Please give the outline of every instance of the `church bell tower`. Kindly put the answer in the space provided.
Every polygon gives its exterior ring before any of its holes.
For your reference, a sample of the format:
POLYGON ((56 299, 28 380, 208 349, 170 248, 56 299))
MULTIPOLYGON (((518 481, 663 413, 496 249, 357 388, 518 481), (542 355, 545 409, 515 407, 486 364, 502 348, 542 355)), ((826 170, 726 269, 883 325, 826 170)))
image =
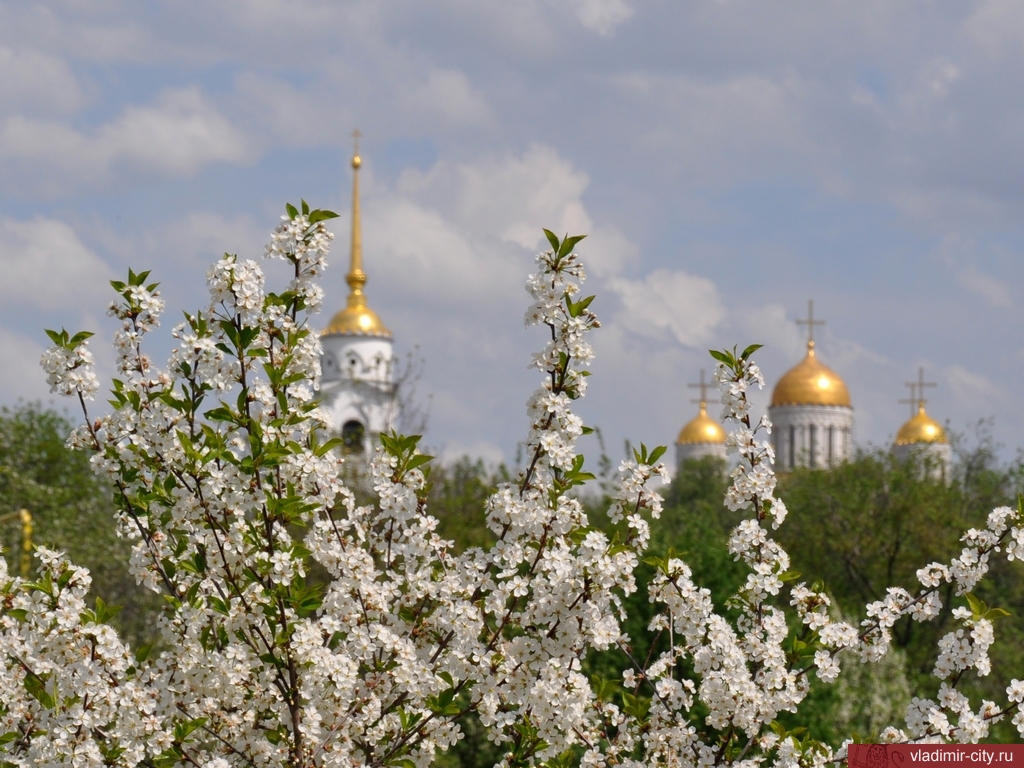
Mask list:
POLYGON ((331 431, 344 440, 343 451, 348 454, 370 456, 379 434, 392 428, 396 418, 393 337, 375 312, 368 306, 364 292, 367 277, 363 270, 361 227, 359 200, 359 170, 362 162, 358 152, 359 131, 353 134, 356 142, 351 164, 353 172, 350 268, 346 278, 349 290, 346 306, 334 315, 321 334, 322 353, 321 396, 331 431))

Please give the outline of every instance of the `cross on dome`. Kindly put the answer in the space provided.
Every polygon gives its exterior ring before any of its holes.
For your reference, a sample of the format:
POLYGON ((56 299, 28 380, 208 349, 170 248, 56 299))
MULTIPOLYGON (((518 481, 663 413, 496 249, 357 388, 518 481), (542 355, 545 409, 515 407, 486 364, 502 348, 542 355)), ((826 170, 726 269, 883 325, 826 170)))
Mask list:
MULTIPOLYGON (((687 387, 700 390, 701 398, 691 401, 699 403, 699 414, 684 426, 680 432, 676 442, 678 446, 692 446, 696 445, 717 446, 711 453, 724 457, 724 444, 727 436, 721 425, 707 415, 706 406, 707 389, 709 385, 705 379, 705 371, 701 369, 699 383, 689 383, 687 387)), ((680 463, 687 458, 697 458, 708 453, 702 449, 695 453, 687 448, 682 450, 681 454, 677 448, 677 459, 680 463)))
POLYGON ((700 398, 698 399, 691 400, 691 402, 699 403, 702 410, 706 407, 706 395, 709 385, 705 380, 705 371, 703 368, 700 372, 700 376, 699 383, 691 383, 687 384, 688 388, 700 389, 700 398))
POLYGON ((902 404, 906 403, 910 405, 911 415, 912 416, 926 405, 927 401, 924 397, 924 389, 927 387, 937 387, 936 382, 926 382, 924 379, 923 367, 919 368, 918 380, 915 382, 905 382, 905 384, 910 390, 910 398, 897 401, 902 404))
POLYGON ((824 326, 827 322, 823 320, 815 320, 813 308, 814 304, 813 300, 808 300, 808 317, 806 320, 800 319, 795 320, 798 325, 806 325, 808 328, 808 349, 813 351, 814 345, 814 325, 824 326))
POLYGON ((908 382, 904 383, 911 391, 911 399, 901 399, 899 403, 909 403, 911 407, 911 418, 898 431, 895 442, 897 446, 915 445, 927 443, 944 444, 948 443, 945 433, 941 425, 929 416, 925 410, 926 400, 923 395, 926 387, 936 387, 937 383, 925 381, 923 366, 918 372, 917 381, 908 382))

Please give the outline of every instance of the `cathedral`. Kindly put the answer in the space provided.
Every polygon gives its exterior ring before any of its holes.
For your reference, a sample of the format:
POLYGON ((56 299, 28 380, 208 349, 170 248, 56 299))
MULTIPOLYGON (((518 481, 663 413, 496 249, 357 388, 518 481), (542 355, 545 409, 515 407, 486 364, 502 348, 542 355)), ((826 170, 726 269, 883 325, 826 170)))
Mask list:
MULTIPOLYGON (((346 276, 349 292, 345 307, 335 314, 321 333, 322 346, 320 396, 332 432, 342 438, 344 453, 369 456, 380 434, 393 428, 398 417, 394 365, 393 335, 368 304, 364 289, 367 279, 363 266, 359 189, 360 158, 357 146, 352 158, 352 212, 349 271, 346 276)), ((809 329, 805 357, 779 379, 773 390, 769 408, 777 471, 786 472, 798 467, 830 468, 849 460, 852 451, 853 407, 845 381, 817 357, 813 329, 824 321, 815 320, 811 301, 807 319, 795 321, 809 329)), ((952 453, 944 429, 925 411, 924 387, 931 386, 919 371, 918 381, 910 382, 912 417, 897 430, 893 451, 898 459, 921 456, 928 477, 946 478, 952 453)), ((707 411, 707 384, 702 370, 699 383, 688 386, 700 389, 698 414, 681 429, 676 441, 676 463, 680 470, 686 462, 710 456, 726 459, 726 431, 707 411)))
POLYGON ((343 439, 343 452, 354 455, 370 455, 380 433, 389 431, 395 424, 397 406, 394 379, 394 355, 392 334, 369 306, 364 291, 367 277, 362 268, 362 244, 359 199, 359 170, 362 162, 357 149, 350 162, 353 170, 350 264, 346 280, 349 290, 346 306, 334 315, 321 334, 322 345, 320 395, 331 431, 343 439))
MULTIPOLYGON (((809 302, 807 319, 796 322, 808 328, 807 350, 803 359, 779 379, 773 390, 769 408, 777 471, 786 472, 799 467, 830 468, 849 460, 852 451, 853 408, 847 386, 841 377, 817 358, 813 329, 824 322, 814 319, 813 302, 809 302)), ((897 431, 892 451, 897 458, 904 461, 915 455, 922 461, 926 475, 934 479, 947 478, 951 457, 951 449, 944 430, 925 410, 924 387, 936 385, 924 381, 923 370, 919 370, 918 381, 908 383, 912 393, 909 401, 916 412, 897 431)), ((689 386, 701 388, 699 415, 684 426, 676 441, 677 468, 681 471, 685 462, 711 455, 725 459, 725 430, 706 413, 706 387, 702 371, 700 384, 689 386)))

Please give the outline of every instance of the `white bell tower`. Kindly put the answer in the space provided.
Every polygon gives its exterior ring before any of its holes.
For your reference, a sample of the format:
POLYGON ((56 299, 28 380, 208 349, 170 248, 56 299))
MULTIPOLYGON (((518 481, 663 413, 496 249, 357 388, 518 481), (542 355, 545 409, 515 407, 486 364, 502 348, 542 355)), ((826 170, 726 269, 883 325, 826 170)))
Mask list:
POLYGON ((368 305, 363 290, 367 277, 362 268, 362 250, 359 199, 359 171, 361 159, 358 153, 359 134, 357 130, 353 135, 356 142, 351 162, 353 174, 350 268, 346 278, 350 290, 345 308, 335 314, 321 335, 322 351, 321 400, 332 432, 344 440, 343 452, 355 455, 370 456, 380 433, 389 431, 394 425, 397 417, 394 378, 394 358, 392 334, 368 305))

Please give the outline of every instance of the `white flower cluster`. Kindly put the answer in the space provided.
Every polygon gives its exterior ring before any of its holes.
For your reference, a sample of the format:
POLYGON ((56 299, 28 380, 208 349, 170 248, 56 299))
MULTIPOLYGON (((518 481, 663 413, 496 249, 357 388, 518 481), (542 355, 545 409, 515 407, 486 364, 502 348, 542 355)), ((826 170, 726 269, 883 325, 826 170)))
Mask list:
POLYGON ((302 212, 295 211, 293 215, 282 216, 282 222, 274 231, 266 248, 266 256, 290 262, 295 266, 295 276, 289 287, 302 301, 302 308, 311 312, 319 312, 323 301, 323 290, 318 281, 326 268, 328 251, 334 236, 319 217, 311 223, 311 216, 304 203, 302 212))
POLYGON ((58 393, 62 395, 79 395, 90 401, 100 386, 94 368, 94 358, 85 340, 71 348, 56 346, 50 347, 43 353, 40 363, 47 375, 46 379, 52 393, 58 393))
MULTIPOLYGON (((747 392, 764 381, 748 354, 720 353, 716 377, 733 431, 727 442, 737 459, 725 505, 749 514, 731 533, 728 551, 747 568, 747 578, 722 612, 678 555, 660 558, 648 594, 655 606, 651 658, 637 658, 621 626, 639 558, 651 538, 647 517, 661 514, 661 498, 649 485, 666 470, 645 446, 621 466, 605 529, 592 528, 574 488, 590 479, 575 444, 587 430, 571 405, 584 394, 593 351, 585 335, 599 323, 578 291, 585 274, 570 242, 553 241, 526 284, 532 300, 526 324, 546 327, 550 339, 532 362, 544 378, 528 402, 527 466, 516 481, 500 486, 483 510, 494 544, 457 554, 426 507, 426 463, 413 438, 386 435, 370 469, 377 504, 360 506, 339 476, 343 461, 323 435, 324 419, 314 397, 321 347, 305 316, 321 303, 317 284, 331 237, 322 222, 333 214, 302 207, 276 229, 266 255, 294 264, 293 280, 280 295, 268 291, 259 265, 227 255, 209 271, 211 304, 174 329, 178 343, 164 372, 154 369, 143 351, 144 335, 158 323, 163 302, 145 274, 130 274, 112 311, 123 323, 115 339, 121 376, 113 391, 113 413, 87 421, 70 439, 115 486, 122 533, 134 540, 131 573, 169 601, 159 624, 163 653, 135 658, 106 624, 103 607, 85 608, 88 574, 43 549, 41 578, 31 584, 9 576, 1 559, 0 759, 13 765, 426 766, 462 736, 460 720, 472 711, 506 752, 502 767, 554 763, 580 752, 583 766, 822 766, 844 754, 786 732, 775 719, 797 709, 808 693, 810 673, 829 683, 839 676, 841 659, 875 660, 887 652, 892 626, 906 615, 921 622, 939 614, 941 588, 950 583, 971 607, 953 611, 961 626, 942 638, 934 671, 943 683, 936 701, 915 699, 904 729, 887 729, 885 740, 979 740, 994 720, 1011 715, 1024 735, 1024 682, 1012 682, 1005 707, 986 701, 975 707, 955 686, 967 671, 987 675, 995 614, 970 594, 1000 549, 1012 560, 1024 557, 1024 522, 1012 508, 995 509, 984 528, 968 531, 959 557, 921 568, 917 595, 896 587, 868 608, 859 628, 831 618, 828 594, 795 581, 788 555, 770 535, 787 517, 776 489, 769 420, 752 421, 747 392), (583 674, 587 653, 610 649, 629 660, 621 679, 596 685, 583 674)), ((60 333, 42 360, 54 390, 86 397, 97 388, 84 336, 60 333)))
POLYGON ((237 314, 241 326, 247 328, 258 328, 264 306, 264 275, 258 264, 253 259, 239 263, 236 256, 226 253, 223 258, 211 267, 207 274, 207 281, 211 297, 211 313, 220 305, 229 314, 237 314))
POLYGON ((0 727, 5 735, 4 760, 20 766, 57 765, 136 766, 146 757, 149 745, 158 752, 170 746, 173 736, 161 712, 162 693, 137 666, 135 660, 111 628, 86 609, 85 598, 91 582, 88 572, 70 565, 61 554, 41 548, 36 551, 41 564, 40 580, 34 585, 9 575, 4 561, 0 559, 0 591, 4 606, 0 621, 0 639, 5 655, 4 675, 0 677, 3 693, 0 727))
POLYGON ((955 595, 967 595, 968 607, 953 608, 952 615, 962 626, 941 637, 933 675, 942 681, 937 701, 915 698, 907 716, 906 729, 889 729, 886 737, 893 741, 948 741, 956 743, 974 743, 987 736, 990 725, 1016 709, 1013 722, 1024 737, 1024 718, 1019 710, 1024 687, 1015 679, 1007 689, 1008 705, 1002 708, 990 701, 983 701, 973 710, 967 697, 955 688, 967 670, 984 677, 992 671, 989 650, 994 641, 994 626, 990 616, 1005 615, 997 609, 991 612, 970 593, 987 572, 990 554, 1005 549, 1007 560, 1020 559, 1017 541, 1022 521, 1020 511, 1008 507, 1000 507, 990 512, 985 529, 969 529, 961 539, 965 545, 960 554, 948 564, 932 563, 916 572, 923 589, 915 596, 900 588, 890 588, 885 599, 869 605, 858 648, 866 659, 876 659, 885 653, 890 641, 890 628, 904 615, 918 621, 926 621, 938 616, 942 608, 939 588, 952 583, 955 595))
MULTIPOLYGON (((226 255, 208 273, 212 304, 174 329, 178 344, 164 373, 154 370, 142 350, 143 335, 157 323, 162 302, 144 275, 131 275, 113 312, 124 321, 116 343, 124 380, 114 388, 114 412, 86 423, 72 440, 116 486, 122 532, 136 542, 130 568, 143 585, 164 593, 170 602, 159 626, 165 651, 153 659, 122 663, 82 700, 102 716, 85 723, 67 700, 38 692, 32 707, 8 710, 9 729, 18 736, 0 745, 3 758, 17 764, 367 765, 426 764, 461 737, 459 718, 475 710, 495 741, 509 745, 509 764, 551 760, 578 744, 595 744, 599 718, 581 660, 590 651, 620 643, 623 597, 636 589, 632 574, 649 536, 644 512, 659 513, 661 500, 646 484, 666 469, 655 461, 624 464, 611 515, 624 523, 618 540, 590 528, 582 504, 568 491, 588 478, 574 445, 585 429, 570 405, 585 392, 585 366, 593 356, 584 334, 598 325, 585 300, 574 301, 583 272, 576 253, 542 253, 529 284, 538 318, 551 330, 551 342, 537 360, 544 383, 529 402, 531 463, 518 482, 501 487, 486 506, 495 544, 456 555, 425 508, 424 461, 412 439, 388 435, 370 470, 379 504, 359 507, 339 476, 341 460, 321 438, 322 417, 311 396, 319 370, 319 345, 302 314, 318 304, 317 276, 330 239, 319 212, 302 209, 277 228, 266 254, 295 264, 295 278, 282 295, 267 292, 259 266, 226 255), (312 578, 314 564, 329 576, 312 578)), ((11 700, 30 700, 20 660, 48 659, 26 628, 19 602, 1 616, 9 630, 7 661, 0 689, 17 688, 11 700)), ((80 602, 63 603, 48 631, 82 653, 91 647, 75 634, 89 615, 80 602)), ((36 664, 43 691, 64 691, 59 663, 36 664)), ((46 607, 46 589, 14 581, 11 593, 46 607)), ((109 628, 102 626, 114 657, 131 659, 109 628)), ((85 581, 86 575, 63 564, 68 590, 85 581)), ((84 358, 82 344, 60 347, 84 358)))

